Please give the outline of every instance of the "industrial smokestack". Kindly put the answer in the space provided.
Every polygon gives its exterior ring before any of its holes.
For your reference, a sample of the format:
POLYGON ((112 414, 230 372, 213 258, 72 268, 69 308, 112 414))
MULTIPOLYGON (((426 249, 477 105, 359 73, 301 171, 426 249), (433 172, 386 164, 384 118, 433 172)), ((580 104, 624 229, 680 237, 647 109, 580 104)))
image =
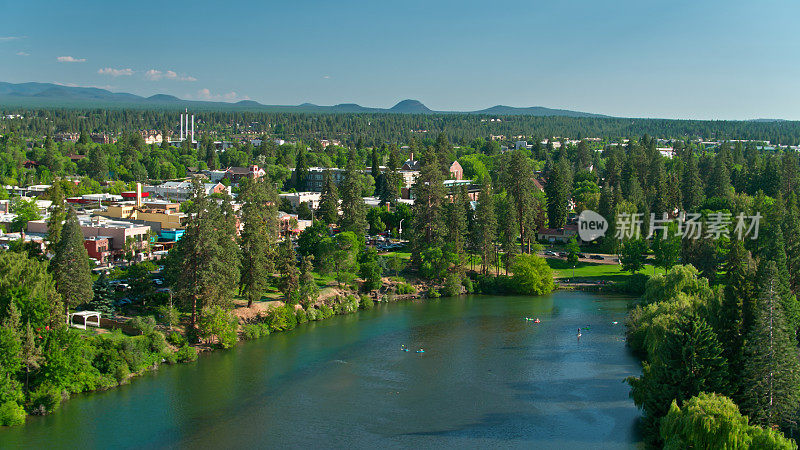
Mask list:
POLYGON ((142 205, 142 184, 137 182, 136 189, 136 207, 141 207, 142 205))
POLYGON ((191 143, 193 143, 195 142, 194 133, 194 114, 192 114, 191 119, 191 143))
POLYGON ((178 138, 182 141, 183 140, 184 130, 184 115, 182 112, 180 115, 180 138, 178 138))

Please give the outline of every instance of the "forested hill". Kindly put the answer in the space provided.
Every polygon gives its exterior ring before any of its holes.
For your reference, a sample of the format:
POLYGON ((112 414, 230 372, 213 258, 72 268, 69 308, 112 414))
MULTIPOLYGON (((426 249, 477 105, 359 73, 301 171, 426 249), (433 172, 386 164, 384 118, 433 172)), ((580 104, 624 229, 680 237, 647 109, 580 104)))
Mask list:
POLYGON ((608 117, 603 115, 559 109, 553 109, 540 106, 521 108, 499 105, 484 110, 463 112, 447 111, 433 111, 418 100, 405 99, 390 108, 365 107, 354 103, 346 103, 329 106, 324 106, 307 103, 296 105, 266 105, 250 100, 243 100, 236 103, 186 100, 170 95, 160 94, 144 97, 128 93, 115 93, 104 89, 89 87, 75 87, 46 83, 15 83, 0 82, 0 105, 8 107, 137 108, 168 110, 172 109, 191 108, 195 110, 281 112, 290 113, 387 113, 410 114, 476 114, 587 117, 608 117))
MULTIPOLYGON (((456 145, 469 145, 473 140, 501 136, 500 140, 513 142, 516 135, 546 139, 599 137, 609 140, 647 135, 663 138, 700 138, 709 140, 740 139, 769 141, 774 144, 793 145, 800 143, 800 121, 719 121, 599 118, 512 115, 490 120, 495 116, 472 114, 396 114, 369 112, 345 112, 354 106, 339 105, 340 113, 334 114, 195 110, 197 133, 231 137, 245 133, 258 136, 264 134, 289 140, 300 139, 307 142, 323 139, 336 139, 348 145, 363 139, 367 145, 391 142, 409 143, 413 139, 420 142, 433 141, 441 131, 456 145)), ((10 107, 0 101, 0 134, 10 131, 22 136, 41 136, 63 132, 118 133, 153 129, 178 131, 179 110, 146 109, 32 108, 10 107), (13 119, 1 119, 7 115, 13 115, 13 119)), ((315 105, 302 105, 310 110, 315 105)))

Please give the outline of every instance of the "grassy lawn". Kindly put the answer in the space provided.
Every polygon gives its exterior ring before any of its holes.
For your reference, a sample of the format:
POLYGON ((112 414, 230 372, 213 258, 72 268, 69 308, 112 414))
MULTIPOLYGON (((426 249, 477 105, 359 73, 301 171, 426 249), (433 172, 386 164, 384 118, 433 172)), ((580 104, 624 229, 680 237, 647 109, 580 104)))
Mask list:
MULTIPOLYGON (((574 271, 574 278, 591 282, 603 280, 609 281, 620 282, 625 281, 631 274, 626 271, 622 271, 621 265, 615 264, 600 264, 581 261, 576 264, 574 271)), ((553 258, 545 259, 554 271, 557 278, 573 278, 573 269, 565 260, 553 258)), ((647 265, 638 273, 649 275, 654 274, 654 269, 652 265, 647 265)), ((664 273, 663 269, 659 268, 655 268, 655 273, 664 273)))

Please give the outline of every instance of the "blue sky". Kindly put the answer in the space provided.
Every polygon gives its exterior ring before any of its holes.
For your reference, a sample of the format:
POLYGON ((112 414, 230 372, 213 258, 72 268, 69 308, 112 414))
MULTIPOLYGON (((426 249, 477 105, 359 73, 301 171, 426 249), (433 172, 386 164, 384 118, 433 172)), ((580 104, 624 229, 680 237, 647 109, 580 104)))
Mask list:
POLYGON ((596 1, 582 0, 542 1, 320 1, 298 0, 277 2, 207 1, 43 1, 7 2, 0 17, 0 81, 18 82, 35 81, 99 87, 144 95, 166 93, 185 98, 231 101, 248 98, 267 104, 334 103, 353 102, 368 106, 386 107, 410 97, 438 110, 474 110, 496 105, 556 107, 621 116, 713 119, 800 118, 800 34, 796 29, 800 1, 596 1))

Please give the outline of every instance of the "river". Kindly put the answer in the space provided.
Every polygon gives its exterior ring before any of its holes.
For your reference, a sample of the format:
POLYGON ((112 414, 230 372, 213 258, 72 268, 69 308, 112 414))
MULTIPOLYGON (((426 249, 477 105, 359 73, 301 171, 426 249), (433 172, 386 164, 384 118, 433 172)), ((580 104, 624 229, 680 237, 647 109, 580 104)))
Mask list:
POLYGON ((29 418, 27 425, 0 431, 0 447, 55 448, 157 448, 350 447, 365 448, 412 447, 631 448, 639 441, 635 426, 639 415, 622 380, 641 371, 639 364, 624 346, 622 322, 630 299, 564 290, 545 297, 503 297, 473 296, 381 305, 372 310, 299 326, 293 331, 238 345, 235 349, 203 355, 195 363, 166 366, 127 385, 105 392, 75 396, 51 416, 29 418), (525 316, 541 318, 541 325, 523 320, 525 316), (410 352, 400 351, 401 344, 411 348, 410 352), (581 339, 575 336, 578 328, 583 328, 581 339))

